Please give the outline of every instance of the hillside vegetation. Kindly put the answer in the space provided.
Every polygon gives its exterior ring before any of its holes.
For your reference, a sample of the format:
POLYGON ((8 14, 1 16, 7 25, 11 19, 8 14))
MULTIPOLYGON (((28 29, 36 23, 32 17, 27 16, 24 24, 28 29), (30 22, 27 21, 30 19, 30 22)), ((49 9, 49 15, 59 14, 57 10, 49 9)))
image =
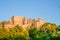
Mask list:
POLYGON ((22 27, 22 26, 17 25, 13 28, 7 28, 9 29, 5 28, 0 28, 0 40, 60 40, 60 25, 58 25, 50 23, 46 23, 42 25, 42 27, 41 25, 39 29, 33 24, 31 25, 29 29, 24 30, 22 27))

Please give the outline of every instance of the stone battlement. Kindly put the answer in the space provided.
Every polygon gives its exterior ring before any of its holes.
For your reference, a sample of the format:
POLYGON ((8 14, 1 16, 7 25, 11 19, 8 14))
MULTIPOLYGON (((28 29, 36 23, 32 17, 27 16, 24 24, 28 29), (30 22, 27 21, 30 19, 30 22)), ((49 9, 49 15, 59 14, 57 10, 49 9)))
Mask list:
POLYGON ((24 17, 20 16, 13 16, 9 21, 5 21, 0 23, 0 27, 9 28, 11 28, 17 25, 21 26, 26 29, 27 27, 31 26, 32 23, 36 25, 38 29, 39 27, 39 26, 43 25, 45 23, 42 18, 38 18, 37 20, 33 19, 28 19, 24 17))

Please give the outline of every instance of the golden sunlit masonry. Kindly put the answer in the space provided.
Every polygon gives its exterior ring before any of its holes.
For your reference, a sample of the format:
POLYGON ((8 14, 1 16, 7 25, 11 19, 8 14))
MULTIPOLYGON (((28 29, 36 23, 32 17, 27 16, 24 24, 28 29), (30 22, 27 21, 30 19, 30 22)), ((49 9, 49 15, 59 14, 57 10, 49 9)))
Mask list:
POLYGON ((9 28, 15 27, 17 25, 22 26, 24 30, 25 29, 26 29, 30 27, 32 23, 38 28, 44 24, 45 23, 42 18, 34 19, 28 19, 24 17, 20 16, 14 16, 8 21, 0 22, 0 27, 9 28))

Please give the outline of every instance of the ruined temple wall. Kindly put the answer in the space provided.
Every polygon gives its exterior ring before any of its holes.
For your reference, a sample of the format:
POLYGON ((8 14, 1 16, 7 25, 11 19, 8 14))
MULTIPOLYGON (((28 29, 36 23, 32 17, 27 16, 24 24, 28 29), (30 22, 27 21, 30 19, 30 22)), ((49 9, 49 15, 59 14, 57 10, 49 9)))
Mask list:
POLYGON ((37 28, 40 28, 45 22, 42 18, 38 18, 36 24, 37 28))
POLYGON ((2 23, 0 23, 0 28, 2 28, 2 23))
POLYGON ((13 20, 14 25, 22 25, 23 23, 23 17, 19 16, 13 16, 12 20, 13 20))
POLYGON ((45 23, 43 19, 39 18, 37 20, 33 19, 30 19, 24 18, 20 16, 14 16, 8 21, 7 21, 0 23, 0 26, 7 28, 11 28, 16 26, 17 25, 22 26, 24 30, 25 29, 26 29, 30 27, 33 22, 36 26, 38 28, 45 23))
POLYGON ((24 17, 23 20, 23 25, 28 24, 28 19, 24 17))

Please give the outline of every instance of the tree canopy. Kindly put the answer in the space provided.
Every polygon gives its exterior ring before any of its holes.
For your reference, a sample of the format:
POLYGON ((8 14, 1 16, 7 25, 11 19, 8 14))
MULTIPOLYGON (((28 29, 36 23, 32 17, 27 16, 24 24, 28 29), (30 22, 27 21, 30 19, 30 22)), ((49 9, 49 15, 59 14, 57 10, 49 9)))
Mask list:
POLYGON ((7 28, 9 29, 4 28, 0 28, 0 40, 59 40, 60 38, 60 25, 57 25, 53 23, 48 23, 48 22, 44 24, 43 24, 38 31, 38 27, 37 29, 36 25, 32 24, 28 30, 24 30, 22 27, 22 26, 17 25, 13 28, 7 28))

